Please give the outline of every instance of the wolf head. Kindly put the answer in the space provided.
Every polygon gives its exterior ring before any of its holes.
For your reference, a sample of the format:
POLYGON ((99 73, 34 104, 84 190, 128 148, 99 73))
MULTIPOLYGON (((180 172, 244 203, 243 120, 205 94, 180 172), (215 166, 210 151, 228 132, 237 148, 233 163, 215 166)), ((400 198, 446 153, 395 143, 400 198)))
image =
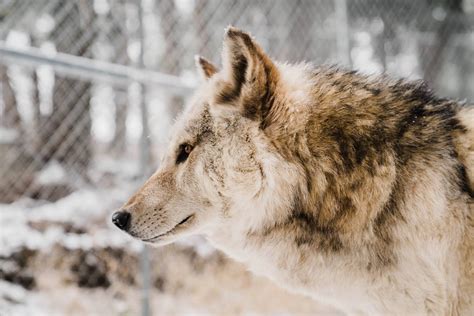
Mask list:
POLYGON ((205 80, 197 90, 185 112, 176 123, 171 142, 158 170, 129 200, 120 211, 114 213, 112 219, 117 226, 137 238, 157 245, 171 243, 183 236, 194 234, 211 234, 241 227, 251 230, 265 224, 266 219, 277 220, 285 215, 291 203, 288 190, 292 190, 296 172, 287 163, 266 131, 278 117, 277 111, 270 116, 276 102, 280 102, 275 93, 281 81, 278 68, 249 35, 230 26, 225 33, 223 53, 223 69, 221 70, 202 57, 196 57, 196 65, 205 80), (265 214, 271 209, 273 214, 265 214))

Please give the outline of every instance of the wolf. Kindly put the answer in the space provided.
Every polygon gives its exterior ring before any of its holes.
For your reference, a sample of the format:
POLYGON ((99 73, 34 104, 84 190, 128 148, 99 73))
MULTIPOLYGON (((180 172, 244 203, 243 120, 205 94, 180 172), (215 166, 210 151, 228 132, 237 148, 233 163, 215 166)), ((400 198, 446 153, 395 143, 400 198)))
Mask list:
POLYGON ((174 127, 170 144, 158 169, 111 219, 118 227, 134 237, 154 246, 165 245, 189 235, 202 234, 216 247, 257 274, 266 276, 284 288, 333 305, 348 314, 443 315, 474 315, 474 109, 466 104, 436 97, 423 83, 368 76, 330 66, 314 66, 308 63, 292 64, 276 62, 267 55, 250 34, 229 26, 224 35, 221 70, 203 57, 197 57, 196 64, 204 79, 174 127))

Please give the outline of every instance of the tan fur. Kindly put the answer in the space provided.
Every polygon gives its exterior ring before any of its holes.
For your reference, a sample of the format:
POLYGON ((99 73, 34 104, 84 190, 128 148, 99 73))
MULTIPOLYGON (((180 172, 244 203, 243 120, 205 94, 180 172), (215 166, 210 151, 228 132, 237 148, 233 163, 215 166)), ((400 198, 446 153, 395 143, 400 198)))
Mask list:
POLYGON ((466 129, 466 130, 456 133, 455 136, 454 141, 459 158, 466 168, 468 178, 470 181, 470 186, 473 191, 474 189, 474 106, 465 106, 460 109, 458 115, 457 114, 458 119, 466 129))
POLYGON ((474 313, 474 253, 473 197, 474 165, 474 111, 453 101, 437 98, 422 84, 380 77, 373 78, 331 67, 316 68, 309 64, 290 65, 273 62, 249 35, 234 28, 228 28, 224 41, 223 70, 219 71, 207 61, 197 61, 206 80, 196 93, 187 111, 176 124, 173 139, 159 169, 123 208, 131 214, 130 234, 154 245, 162 245, 191 234, 204 234, 212 243, 232 257, 247 264, 253 272, 267 276, 284 287, 333 304, 350 314, 402 314, 469 315, 474 313), (193 148, 188 157, 183 152, 183 148, 193 148))
MULTIPOLYGON (((474 304, 474 202, 472 198, 468 203, 470 208, 467 217, 467 228, 464 233, 463 241, 460 247, 461 259, 461 270, 464 277, 460 279, 459 291, 460 295, 460 314, 471 314, 474 304)), ((474 191, 474 106, 464 106, 459 111, 458 118, 466 130, 455 133, 454 143, 460 160, 466 168, 466 172, 471 192, 474 191)))

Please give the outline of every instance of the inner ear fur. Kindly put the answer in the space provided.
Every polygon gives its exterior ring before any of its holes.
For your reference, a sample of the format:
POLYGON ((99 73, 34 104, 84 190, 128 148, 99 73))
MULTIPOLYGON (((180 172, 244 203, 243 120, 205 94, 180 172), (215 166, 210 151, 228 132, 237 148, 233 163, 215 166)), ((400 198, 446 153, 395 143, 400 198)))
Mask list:
POLYGON ((218 72, 218 68, 211 63, 210 61, 203 57, 196 54, 195 59, 195 63, 198 70, 202 78, 206 80, 210 79, 214 74, 218 72))

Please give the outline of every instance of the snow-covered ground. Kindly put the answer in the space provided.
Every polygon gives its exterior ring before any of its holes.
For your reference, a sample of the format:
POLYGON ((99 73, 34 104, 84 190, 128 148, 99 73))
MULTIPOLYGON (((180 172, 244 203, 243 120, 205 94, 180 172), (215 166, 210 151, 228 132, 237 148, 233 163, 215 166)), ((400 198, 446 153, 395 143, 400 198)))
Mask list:
MULTIPOLYGON (((140 313, 142 292, 142 281, 140 269, 140 251, 143 246, 111 226, 109 218, 110 214, 130 192, 129 187, 104 190, 79 190, 53 203, 24 199, 8 205, 0 204, 0 315, 136 315, 140 313)), ((150 305, 154 315, 256 315, 335 314, 332 310, 316 303, 307 298, 294 295, 278 288, 269 281, 252 275, 241 265, 230 260, 207 244, 202 238, 197 237, 178 244, 157 249, 150 249, 151 270, 150 285, 150 305)))

